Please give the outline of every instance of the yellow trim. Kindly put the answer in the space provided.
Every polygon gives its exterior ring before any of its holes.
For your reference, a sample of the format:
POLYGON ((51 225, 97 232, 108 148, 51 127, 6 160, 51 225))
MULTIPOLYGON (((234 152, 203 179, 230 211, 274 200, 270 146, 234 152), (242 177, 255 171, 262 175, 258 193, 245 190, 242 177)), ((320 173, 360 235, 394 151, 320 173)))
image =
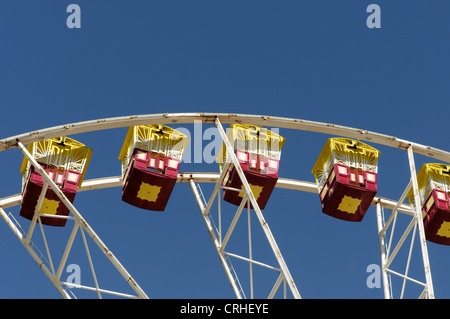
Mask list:
POLYGON ((380 153, 378 150, 362 142, 347 138, 329 138, 326 142, 312 170, 316 180, 317 181, 322 174, 325 168, 331 159, 333 154, 346 154, 350 159, 356 163, 363 161, 371 163, 376 166, 380 153))
POLYGON ((140 188, 136 197, 150 202, 156 202, 157 199, 161 189, 161 187, 142 182, 140 186, 140 188))
MULTIPOLYGON (((34 149, 37 148, 43 150, 45 150, 54 156, 61 154, 66 154, 72 157, 80 159, 85 159, 85 162, 82 168, 81 172, 81 176, 78 185, 80 185, 84 179, 86 172, 88 166, 93 152, 90 148, 83 144, 69 137, 61 136, 62 137, 53 138, 28 144, 27 147, 28 152, 39 162, 46 164, 51 164, 51 158, 46 160, 36 159, 37 155, 34 149)), ((24 156, 20 169, 21 174, 26 174, 28 165, 28 158, 24 156)))
MULTIPOLYGON (((419 191, 424 197, 422 201, 426 200, 429 195, 431 191, 431 187, 426 193, 423 193, 424 189, 429 186, 431 180, 440 184, 450 185, 450 174, 446 173, 450 171, 450 165, 441 163, 427 163, 423 164, 421 168, 417 174, 417 179, 418 183, 419 191)), ((412 188, 407 195, 410 204, 414 204, 414 192, 412 188)))
MULTIPOLYGON (((232 151, 240 150, 248 152, 252 152, 248 148, 250 141, 254 141, 257 149, 257 154, 261 149, 260 145, 270 151, 272 148, 272 143, 278 143, 278 151, 280 152, 286 140, 285 138, 271 130, 258 126, 246 124, 231 124, 227 131, 227 137, 234 150, 232 151)), ((217 161, 221 169, 227 158, 225 142, 223 143, 217 157, 217 161)))
POLYGON ((450 238, 450 222, 444 220, 436 234, 440 236, 441 236, 445 237, 450 238))
POLYGON ((151 151, 148 146, 143 144, 153 141, 160 141, 162 145, 169 145, 173 146, 177 145, 181 142, 180 146, 181 152, 181 158, 189 143, 189 137, 177 130, 164 125, 156 124, 151 125, 142 125, 129 127, 128 131, 119 154, 118 158, 122 161, 126 160, 131 147, 138 141, 144 141, 140 148, 146 151, 151 151))
POLYGON ((59 206, 60 202, 56 200, 52 200, 45 198, 44 199, 41 208, 40 212, 38 213, 43 214, 48 214, 55 215, 57 214, 57 210, 59 206))
POLYGON ((122 160, 128 153, 129 148, 132 143, 131 141, 134 135, 134 126, 130 126, 132 127, 129 127, 126 135, 125 140, 122 146, 121 150, 119 154, 119 159, 121 159, 122 160))
POLYGON ((352 214, 355 214, 362 200, 357 198, 349 197, 351 196, 344 195, 339 205, 338 210, 352 214))
MULTIPOLYGON (((249 185, 256 200, 258 200, 263 189, 263 187, 261 186, 249 184, 249 185)), ((244 193, 243 192, 239 192, 239 197, 244 197, 244 193)), ((244 186, 242 184, 241 189, 244 190, 244 186)))

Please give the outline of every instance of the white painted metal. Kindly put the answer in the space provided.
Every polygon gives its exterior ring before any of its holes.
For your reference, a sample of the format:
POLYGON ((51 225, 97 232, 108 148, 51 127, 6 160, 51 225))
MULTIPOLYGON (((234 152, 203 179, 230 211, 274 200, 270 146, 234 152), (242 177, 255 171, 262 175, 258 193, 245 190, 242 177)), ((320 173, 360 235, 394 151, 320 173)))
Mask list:
POLYGON ((78 223, 74 223, 74 225, 68 241, 66 245, 66 248, 61 259, 57 272, 55 276, 58 280, 60 280, 64 268, 72 246, 76 235, 79 228, 79 224, 78 223))
POLYGON ((413 151, 413 147, 411 145, 407 150, 411 176, 412 185, 414 193, 415 207, 415 218, 417 226, 419 233, 419 238, 422 255, 424 269, 425 273, 426 283, 426 293, 429 299, 434 299, 434 292, 432 280, 431 275, 431 270, 430 266, 427 246, 426 241, 424 228, 422 216, 422 208, 417 178, 417 173, 415 168, 415 164, 413 151))
POLYGON ((424 289, 418 298, 425 298, 434 299, 434 294, 429 260, 424 229, 422 217, 420 199, 412 147, 408 147, 407 152, 410 169, 411 179, 398 201, 390 207, 392 211, 386 222, 384 218, 383 208, 380 201, 377 205, 377 220, 383 285, 385 298, 393 298, 392 283, 391 274, 403 279, 399 297, 403 298, 405 293, 407 281, 422 286, 424 289), (417 232, 419 237, 425 281, 423 282, 408 275, 412 259, 412 253, 417 232), (397 255, 402 248, 409 236, 411 236, 409 249, 405 263, 403 272, 396 271, 391 268, 393 261, 398 259, 397 255), (403 212, 411 218, 408 224, 395 245, 393 249, 391 248, 394 242, 394 232, 400 227, 397 223, 398 212, 403 212), (406 211, 400 209, 410 189, 413 188, 416 202, 416 206, 406 211), (388 235, 389 227, 391 231, 388 235))
POLYGON ((220 248, 221 253, 223 253, 228 242, 233 232, 237 222, 243 210, 247 203, 248 198, 247 194, 244 194, 244 196, 238 209, 235 215, 234 216, 232 221, 226 233, 220 248))
MULTIPOLYGON (((68 124, 22 134, 0 140, 0 152, 18 146, 27 157, 27 152, 23 145, 40 140, 55 137, 142 124, 178 124, 199 122, 216 124, 223 138, 224 131, 220 123, 250 123, 259 125, 329 134, 362 140, 407 151, 410 165, 411 179, 401 198, 397 201, 376 196, 372 204, 377 206, 377 218, 385 295, 386 299, 392 297, 392 289, 387 278, 392 274, 399 276, 406 280, 416 283, 425 287, 420 297, 434 298, 434 294, 421 214, 414 160, 414 153, 450 163, 450 153, 445 151, 394 137, 365 130, 325 123, 286 118, 256 115, 201 113, 176 113, 172 114, 158 114, 131 116, 102 119, 68 124), (418 229, 426 282, 421 282, 408 276, 408 272, 411 253, 409 254, 405 273, 403 274, 388 268, 409 233, 414 234, 418 229), (399 211, 414 218, 391 253, 391 247, 394 230, 399 211), (407 192, 412 186, 417 206, 413 207, 403 203, 407 192), (393 210, 389 218, 385 223, 383 209, 393 210), (391 228, 389 243, 387 243, 387 229, 391 228)), ((31 237, 35 223, 41 221, 37 216, 27 234, 19 229, 14 218, 3 210, 21 203, 21 194, 0 198, 0 213, 13 232, 22 243, 65 299, 70 297, 59 280, 66 256, 61 261, 56 274, 45 265, 42 254, 36 252, 31 237)), ((140 297, 147 297, 144 293, 105 246, 78 212, 40 167, 33 164, 66 206, 70 209, 76 224, 87 232, 98 246, 105 249, 107 256, 140 297)), ((203 203, 194 183, 220 183, 222 176, 216 173, 179 173, 178 182, 189 182, 196 198, 209 232, 215 236, 214 227, 208 213, 215 196, 219 198, 220 187, 215 188, 209 204, 203 203)), ((109 177, 84 181, 78 191, 84 191, 121 186, 121 177, 109 177)), ((280 178, 276 187, 308 192, 317 193, 317 186, 313 183, 280 178)), ((219 217, 219 238, 212 238, 230 281, 238 282, 233 268, 228 266, 228 257, 233 254, 220 250, 222 243, 221 221, 219 217)), ((290 275, 283 260, 280 265, 280 274, 269 296, 273 296, 283 281, 285 286, 294 284, 284 274, 290 275)), ((244 188, 249 201, 255 206, 256 202, 242 171, 238 169, 239 176, 244 177, 244 188)), ((278 248, 269 229, 262 226, 274 251, 278 248)), ((256 215, 263 226, 265 221, 259 208, 256 215)), ((244 293, 236 284, 234 288, 237 296, 244 293)), ((88 289, 96 290, 99 295, 106 290, 97 287, 88 289)), ((259 262, 252 260, 251 256, 247 259, 251 265, 259 262)), ((70 239, 64 254, 70 252, 70 239)), ((74 225, 71 236, 75 236, 77 230, 74 225)), ((251 243, 249 235, 249 251, 251 255, 251 243)), ((220 217, 220 199, 217 203, 220 217)), ((235 155, 231 158, 236 161, 235 155)), ((410 249, 413 243, 412 239, 410 249)))
MULTIPOLYGON (((195 185, 194 177, 198 178, 198 181, 205 181, 197 174, 184 174, 190 177, 190 185, 198 204, 200 211, 207 226, 208 231, 224 268, 227 276, 237 298, 243 298, 245 295, 236 274, 232 271, 231 260, 228 264, 226 261, 227 256, 237 258, 248 262, 250 274, 250 296, 252 299, 254 295, 253 286, 253 264, 255 264, 280 272, 279 278, 283 279, 291 274, 286 275, 282 271, 281 267, 277 268, 257 261, 252 259, 251 236, 250 211, 248 211, 249 224, 248 227, 249 253, 249 258, 245 257, 225 251, 228 241, 230 238, 245 206, 249 206, 250 196, 247 190, 242 191, 237 189, 235 191, 244 193, 243 198, 222 240, 221 217, 219 213, 219 226, 218 234, 215 233, 213 225, 214 223, 210 213, 213 203, 217 198, 219 212, 220 210, 220 189, 224 178, 230 163, 225 163, 221 173, 213 177, 211 175, 211 180, 216 179, 214 188, 208 202, 203 203, 202 198, 199 192, 199 187, 195 185)), ((274 253, 279 255, 275 255, 276 259, 284 261, 278 248, 274 253)), ((274 285, 274 288, 269 296, 273 296, 280 283, 274 285)), ((299 298, 298 290, 293 292, 294 297, 299 298)), ((253 205, 260 211, 255 200, 253 205)), ((270 233, 268 240, 274 242, 274 237, 270 238, 270 233)))
MULTIPOLYGON (((269 243, 272 249, 274 255, 281 269, 281 272, 287 283, 294 298, 301 298, 295 283, 285 262, 281 252, 262 213, 260 209, 248 182, 230 143, 222 126, 219 118, 215 118, 215 123, 219 131, 219 133, 225 145, 228 155, 238 174, 245 190, 244 200, 246 195, 252 206, 269 243)), ((222 173, 226 170, 224 169, 222 173)))
POLYGON ((54 285, 63 298, 70 299, 70 296, 66 290, 62 286, 59 280, 56 279, 53 274, 48 268, 46 264, 42 258, 42 254, 40 253, 38 254, 35 249, 31 242, 27 242, 23 232, 17 227, 18 224, 13 217, 5 212, 3 208, 0 207, 0 214, 4 220, 35 261, 44 273, 54 285))
POLYGON ((386 246, 384 233, 382 232, 384 223, 384 219, 383 217, 381 204, 377 203, 376 207, 377 219, 377 224, 379 236, 380 255, 381 263, 382 278, 383 282, 383 288, 385 299, 391 299, 390 288, 390 279, 389 275, 386 271, 386 246))
POLYGON ((214 123, 216 118, 225 124, 242 123, 250 123, 257 125, 307 131, 333 135, 357 139, 391 147, 405 150, 412 146, 412 152, 450 163, 450 153, 439 149, 383 134, 373 132, 361 129, 314 121, 261 115, 234 114, 222 113, 167 113, 161 114, 135 115, 100 119, 67 124, 30 132, 6 138, 0 140, 0 151, 16 147, 18 141, 26 144, 40 140, 56 137, 96 131, 145 124, 175 124, 194 123, 196 120, 204 123, 214 123))
MULTIPOLYGON (((83 181, 82 185, 78 188, 78 192, 88 191, 116 187, 121 187, 121 176, 114 176, 112 177, 106 177, 88 180, 83 181)), ((317 183, 284 178, 279 178, 275 187, 283 189, 287 189, 311 193, 317 193, 317 183)), ((219 173, 184 172, 186 173, 179 173, 177 181, 179 183, 188 183, 191 179, 197 183, 216 183, 220 176, 219 173)), ((397 211, 414 216, 414 210, 408 205, 398 201, 382 197, 376 196, 371 204, 375 206, 378 202, 384 208, 392 210, 397 206, 397 211)), ((20 205, 21 201, 21 194, 17 194, 1 198, 0 199, 0 207, 4 208, 4 209, 20 205)))
POLYGON ((226 275, 235 294, 237 299, 243 299, 242 289, 238 281, 229 264, 226 259, 226 257, 221 249, 222 243, 218 239, 214 230, 214 228, 210 219, 208 213, 205 213, 206 207, 201 197, 197 187, 193 179, 191 179, 189 183, 197 202, 200 211, 205 223, 207 227, 208 232, 212 240, 222 265, 225 271, 226 275))
MULTIPOLYGON (((225 240, 225 246, 227 240, 221 238, 222 234, 221 218, 219 214, 219 223, 218 238, 213 239, 216 248, 221 252, 220 259, 234 292, 238 298, 244 298, 244 294, 233 268, 229 266, 230 262, 228 257, 238 258, 250 262, 249 260, 244 257, 221 250, 223 240, 225 240)), ((398 211, 411 216, 415 213, 409 205, 402 203, 409 188, 407 188, 403 197, 398 201, 376 196, 372 204, 394 211, 387 223, 382 223, 384 226, 379 234, 380 240, 384 240, 384 233, 398 211)), ((78 192, 115 187, 121 187, 121 176, 115 176, 88 180, 85 180, 78 190, 78 192)), ((195 183, 219 183, 221 173, 188 173, 179 173, 178 180, 179 184, 188 182, 191 184, 191 188, 195 186, 195 183)), ((317 194, 317 188, 316 183, 309 182, 290 179, 280 178, 275 186, 278 188, 287 189, 317 194)), ((20 205, 21 199, 21 194, 0 198, 0 205, 3 209, 20 205)), ((60 278, 65 262, 66 256, 70 251, 70 246, 76 233, 75 228, 67 245, 69 246, 66 250, 57 272, 56 278, 60 278)), ((213 230, 213 222, 206 213, 203 217, 211 236, 216 236, 213 230)), ((273 297, 282 281, 283 277, 281 273, 279 281, 274 285, 273 290, 268 297, 273 297)), ((280 271, 280 269, 254 260, 251 262, 276 271, 280 271)), ((383 272, 383 277, 389 276, 393 271, 388 269, 383 272)), ((201 202, 201 196, 194 193, 200 208, 201 202)), ((218 185, 216 195, 219 197, 220 186, 218 185)), ((218 207, 220 207, 221 200, 218 200, 218 207)), ((389 294, 384 294, 387 299, 389 294)), ((70 215, 68 219, 74 219, 70 215)), ((8 220, 8 224, 14 223, 8 220)), ((205 212, 205 207, 201 210, 205 212)), ((104 291, 100 288, 99 291, 104 291)), ((218 209, 220 214, 220 208, 218 209)))
MULTIPOLYGON (((194 180, 192 178, 190 185, 196 199, 209 233, 230 283, 238 299, 245 298, 245 293, 240 283, 239 277, 234 270, 231 261, 228 257, 232 257, 249 263, 250 277, 250 298, 253 298, 254 294, 253 288, 253 265, 256 265, 279 272, 279 280, 285 279, 281 269, 258 261, 252 258, 251 247, 251 224, 248 225, 249 254, 248 258, 225 250, 227 244, 240 217, 245 206, 249 206, 249 202, 247 194, 245 194, 228 228, 223 240, 217 239, 222 237, 222 231, 214 227, 215 224, 210 211, 206 209, 206 201, 202 202, 202 198, 199 194, 200 186, 195 184, 194 180)), ((269 296, 273 296, 277 291, 279 284, 276 283, 269 296)), ((220 192, 215 192, 218 202, 220 202, 220 192)), ((217 183, 221 184, 221 179, 219 179, 217 183)), ((221 219, 219 215, 219 224, 221 223, 221 219)))
POLYGON ((33 234, 36 223, 39 216, 39 211, 41 210, 44 199, 46 193, 48 188, 48 184, 44 182, 43 187, 38 200, 34 214, 26 237, 26 244, 27 242, 28 244, 31 239, 32 234, 33 234))
MULTIPOLYGON (((42 177, 45 185, 48 185, 56 194, 64 205, 69 209, 80 229, 86 231, 93 240, 109 260, 139 297, 144 298, 149 298, 122 265, 114 255, 101 240, 87 222, 54 182, 47 174, 28 151, 21 142, 18 142, 18 147, 42 177)), ((52 281, 59 290, 61 289, 61 283, 55 275, 53 268, 53 264, 50 259, 50 263, 52 270, 50 274, 52 281)), ((67 246, 65 254, 68 253, 67 250, 71 245, 70 241, 67 246)), ((48 245, 45 242, 46 249, 49 257, 48 245)), ((58 271, 59 276, 62 263, 62 261, 58 271)), ((62 296, 65 297, 70 297, 67 293, 62 296)), ((95 273, 93 273, 94 279, 96 282, 95 273)), ((28 246, 29 243, 24 242, 28 246)), ((44 190, 41 195, 45 193, 44 190)), ((88 258, 90 259, 89 254, 88 258)), ((92 263, 91 268, 92 270, 92 263)))
POLYGON ((96 291, 99 298, 100 300, 102 297, 96 274, 94 268, 91 256, 83 229, 84 228, 80 228, 80 232, 82 236, 83 241, 88 259, 91 271, 95 285, 96 291))

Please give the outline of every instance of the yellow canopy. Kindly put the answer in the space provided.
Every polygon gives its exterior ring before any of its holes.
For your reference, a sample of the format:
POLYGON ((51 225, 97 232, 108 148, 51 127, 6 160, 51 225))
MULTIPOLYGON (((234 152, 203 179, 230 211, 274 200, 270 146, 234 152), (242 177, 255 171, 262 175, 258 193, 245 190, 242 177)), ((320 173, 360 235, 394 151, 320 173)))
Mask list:
POLYGON ((189 137, 174 129, 164 125, 155 124, 153 125, 142 125, 129 127, 126 137, 119 155, 119 159, 123 162, 127 160, 134 148, 138 148, 148 152, 153 151, 159 153, 163 153, 168 156, 181 160, 189 142, 189 137))
MULTIPOLYGON (((285 139, 274 131, 258 126, 246 124, 231 124, 227 131, 227 137, 233 147, 233 151, 240 150, 251 153, 263 155, 272 158, 280 159, 281 150, 285 142, 285 139)), ((220 166, 226 162, 227 155, 225 143, 223 143, 217 157, 217 160, 220 166)))
POLYGON ((376 149, 366 144, 359 141, 347 138, 329 138, 326 142, 312 170, 317 182, 323 174, 329 174, 328 170, 331 168, 331 164, 339 163, 350 166, 368 168, 365 166, 370 166, 370 168, 376 168, 380 152, 376 149))
MULTIPOLYGON (((433 189, 438 189, 448 192, 450 189, 450 165, 439 163, 426 163, 428 164, 423 164, 417 175, 417 178, 420 196, 422 201, 426 200, 433 189)), ((414 193, 412 187, 407 196, 410 204, 414 204, 414 193)))
MULTIPOLYGON (((78 185, 81 185, 89 163, 92 154, 92 150, 83 144, 73 139, 66 137, 59 137, 31 143, 27 145, 27 149, 37 162, 68 170, 71 170, 82 174, 78 185)), ((28 159, 24 157, 20 170, 24 177, 26 176, 30 165, 28 159)))

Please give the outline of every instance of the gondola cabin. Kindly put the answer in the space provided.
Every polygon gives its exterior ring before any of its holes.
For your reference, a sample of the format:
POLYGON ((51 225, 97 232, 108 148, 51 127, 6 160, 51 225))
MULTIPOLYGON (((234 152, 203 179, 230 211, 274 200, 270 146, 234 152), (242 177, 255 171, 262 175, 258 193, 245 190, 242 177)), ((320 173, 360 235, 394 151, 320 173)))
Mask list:
MULTIPOLYGON (((446 245, 450 245, 450 165, 444 164, 437 164, 429 163, 423 165, 417 174, 417 178, 422 209, 422 214, 426 240, 439 244, 446 245)), ((415 205, 414 191, 411 189, 407 195, 409 202, 413 205, 415 205)))
MULTIPOLYGON (((277 183, 281 152, 285 139, 273 131, 258 126, 241 124, 231 124, 227 132, 227 137, 233 147, 233 150, 242 168, 260 209, 264 209, 274 188, 277 183)), ((235 190, 244 190, 242 182, 234 166, 230 165, 223 181, 224 190, 223 195, 224 200, 235 205, 240 205, 244 193, 235 190)), ((224 164, 231 161, 228 156, 225 145, 223 144, 218 155, 218 160, 221 171, 224 164)))
POLYGON ((319 156, 313 168, 312 173, 314 174, 318 189, 322 208, 322 212, 336 218, 348 221, 361 221, 370 205, 377 192, 377 167, 379 151, 368 145, 358 141, 346 138, 332 138, 328 139, 319 156))
MULTIPOLYGON (((83 180, 93 151, 83 144, 77 141, 67 137, 58 137, 32 143, 27 145, 27 149, 33 157, 41 166, 60 189, 70 202, 74 201, 77 190, 83 180)), ((23 175, 22 184, 22 201, 20 211, 20 215, 32 221, 44 183, 42 177, 25 156, 20 171, 23 175)), ((69 216, 69 210, 61 201, 52 189, 48 186, 39 214, 69 216)), ((67 219, 61 218, 54 218, 48 217, 40 217, 42 224, 54 226, 65 226, 67 219)))
POLYGON ((164 211, 177 180, 178 172, 183 155, 189 142, 189 138, 185 135, 178 131, 169 127, 161 125, 141 125, 130 127, 127 134, 119 156, 122 166, 122 200, 127 203, 140 208, 153 211, 164 211))

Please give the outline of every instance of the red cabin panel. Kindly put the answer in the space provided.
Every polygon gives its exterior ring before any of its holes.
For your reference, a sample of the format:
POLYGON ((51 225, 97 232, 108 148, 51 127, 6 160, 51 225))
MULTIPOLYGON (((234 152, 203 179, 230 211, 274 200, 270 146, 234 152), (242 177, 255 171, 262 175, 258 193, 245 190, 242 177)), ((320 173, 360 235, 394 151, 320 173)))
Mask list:
MULTIPOLYGON (((247 152, 237 151, 236 155, 242 168, 260 209, 264 209, 277 182, 278 178, 278 171, 279 161, 262 157, 250 156, 247 152)), ((227 174, 222 185, 237 189, 244 189, 243 185, 235 167, 232 167, 227 174)), ((223 199, 228 202, 238 206, 240 205, 244 195, 244 193, 225 189, 223 193, 223 199)), ((251 204, 249 208, 254 208, 251 204)))
POLYGON ((439 244, 446 245, 450 245, 450 196, 446 193, 442 191, 434 189, 425 202, 422 208, 424 226, 426 239, 429 241, 439 244))
POLYGON ((376 180, 378 174, 353 168, 338 164, 335 164, 329 175, 327 180, 320 193, 320 197, 322 205, 322 211, 326 214, 336 218, 348 221, 361 221, 372 202, 377 192, 376 180))
MULTIPOLYGON (((43 186, 43 180, 41 175, 32 168, 29 178, 24 189, 20 213, 22 217, 32 220, 43 186)), ((68 216, 70 212, 51 188, 48 187, 41 209, 42 212, 48 214, 52 214, 64 216, 68 216)), ((73 185, 73 183, 67 181, 67 173, 64 177, 59 179, 58 183, 62 186, 61 190, 70 202, 74 201, 77 190, 77 184, 73 185)), ((65 226, 67 219, 45 217, 41 217, 41 221, 44 225, 57 226, 65 226)), ((52 170, 47 170, 47 174, 54 179, 57 179, 56 171, 52 170)), ((80 176, 78 173, 72 172, 72 174, 80 176)))
POLYGON ((122 200, 132 205, 143 209, 155 211, 164 211, 177 180, 178 171, 180 164, 179 160, 164 156, 160 154, 156 154, 148 153, 142 150, 136 149, 128 168, 122 188, 122 200))

